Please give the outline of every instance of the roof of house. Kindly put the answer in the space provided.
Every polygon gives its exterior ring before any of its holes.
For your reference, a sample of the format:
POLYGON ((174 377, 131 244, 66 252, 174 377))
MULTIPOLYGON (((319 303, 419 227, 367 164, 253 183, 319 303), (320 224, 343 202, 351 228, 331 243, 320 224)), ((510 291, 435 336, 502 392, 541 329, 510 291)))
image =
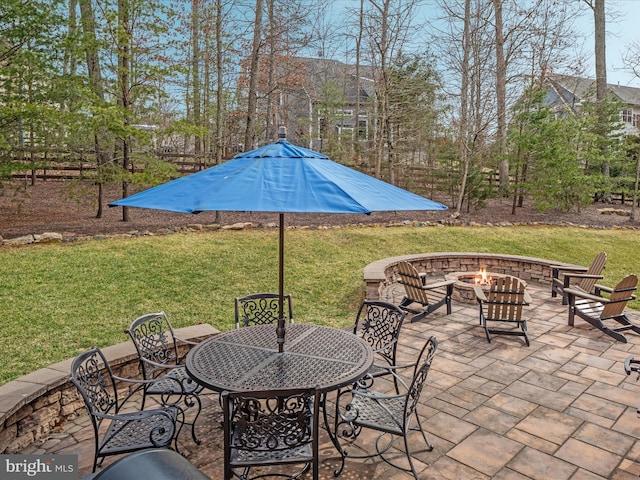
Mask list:
POLYGON ((299 64, 305 70, 307 87, 310 89, 309 94, 316 99, 320 98, 322 90, 327 82, 333 82, 344 91, 345 99, 350 103, 355 103, 356 96, 358 85, 360 89, 360 101, 363 102, 374 93, 374 81, 372 77, 372 71, 371 67, 365 66, 360 66, 359 77, 357 82, 356 67, 333 59, 300 57, 296 57, 295 62, 299 64))
MULTIPOLYGON (((566 75, 553 75, 547 79, 553 90, 548 92, 544 102, 545 104, 552 105, 559 103, 572 107, 576 106, 584 100, 595 96, 595 80, 566 75)), ((612 84, 607 84, 608 90, 620 101, 625 104, 636 105, 640 106, 640 88, 631 87, 612 84)))

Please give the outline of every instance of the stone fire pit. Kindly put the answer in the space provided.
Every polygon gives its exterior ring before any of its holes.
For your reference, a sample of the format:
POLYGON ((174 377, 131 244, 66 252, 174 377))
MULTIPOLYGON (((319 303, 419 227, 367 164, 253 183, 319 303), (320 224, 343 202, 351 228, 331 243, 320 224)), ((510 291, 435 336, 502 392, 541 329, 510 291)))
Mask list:
POLYGON ((452 296, 452 300, 464 303, 476 304, 476 296, 473 289, 474 285, 479 285, 487 293, 491 281, 496 278, 503 278, 507 275, 494 272, 468 272, 453 272, 445 274, 445 280, 455 280, 452 296))

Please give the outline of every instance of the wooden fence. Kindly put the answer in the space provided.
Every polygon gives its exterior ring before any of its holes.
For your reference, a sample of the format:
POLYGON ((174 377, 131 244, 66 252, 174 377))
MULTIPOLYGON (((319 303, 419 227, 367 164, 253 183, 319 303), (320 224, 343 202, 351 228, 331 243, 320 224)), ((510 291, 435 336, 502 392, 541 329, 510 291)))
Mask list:
MULTIPOLYGON (((34 185, 38 181, 91 179, 96 169, 96 164, 93 151, 69 152, 52 150, 46 151, 25 151, 16 154, 10 161, 14 163, 24 163, 25 169, 21 171, 14 171, 13 178, 27 181, 34 185)), ((395 184, 400 187, 431 198, 442 196, 442 192, 447 191, 446 183, 447 173, 443 170, 420 165, 401 165, 396 171, 396 179, 395 184)), ((211 156, 182 153, 162 152, 154 152, 159 159, 172 163, 177 166, 177 172, 181 175, 192 174, 214 165, 214 160, 211 156)), ((610 204, 631 204, 634 200, 623 192, 616 192, 609 195, 610 204)), ((499 184, 499 175, 497 171, 488 171, 485 175, 484 182, 493 187, 499 184)), ((375 172, 371 169, 354 167, 357 169, 371 175, 375 172)), ((386 170, 383 170, 382 180, 388 181, 386 170)), ((132 163, 134 171, 142 171, 134 162, 132 163)), ((142 155, 133 153, 133 158, 142 155)))

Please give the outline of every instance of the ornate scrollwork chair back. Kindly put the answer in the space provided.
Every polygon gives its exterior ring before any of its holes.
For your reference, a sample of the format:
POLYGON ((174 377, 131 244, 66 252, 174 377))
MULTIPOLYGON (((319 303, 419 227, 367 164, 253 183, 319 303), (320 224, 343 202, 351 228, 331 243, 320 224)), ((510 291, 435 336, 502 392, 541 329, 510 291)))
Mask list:
POLYGON ((131 396, 148 382, 123 378, 114 375, 102 351, 97 346, 75 357, 71 367, 71 381, 77 388, 83 399, 91 420, 94 432, 95 448, 93 472, 106 456, 120 454, 153 447, 169 447, 177 434, 176 427, 178 409, 174 406, 123 413, 119 412, 131 396), (120 384, 130 384, 129 395, 119 400, 116 381, 120 384))
MULTIPOLYGON (((414 367, 413 376, 409 385, 399 379, 406 391, 400 394, 392 395, 358 387, 348 391, 341 392, 337 400, 335 433, 337 446, 342 458, 340 467, 333 473, 337 476, 341 474, 347 457, 356 458, 366 458, 378 456, 387 463, 399 469, 410 473, 417 479, 418 475, 413 462, 409 440, 410 432, 415 431, 420 432, 428 451, 434 450, 423 429, 417 409, 438 344, 436 338, 431 336, 421 350, 414 367), (379 435, 375 441, 375 452, 364 455, 352 455, 341 445, 340 438, 355 442, 365 428, 377 431, 379 435), (382 441, 388 435, 402 438, 409 468, 400 465, 386 455, 393 445, 393 440, 382 441)), ((415 447, 415 442, 413 438, 411 446, 415 447)))
MULTIPOLYGON (((260 466, 273 466, 285 464, 304 464, 303 473, 311 465, 313 479, 318 479, 318 439, 320 394, 315 388, 302 390, 237 392, 222 392, 224 426, 224 458, 225 480, 235 477, 248 478, 250 468, 260 466), (237 473, 238 468, 243 470, 242 474, 237 473)), ((288 476, 283 473, 271 472, 267 476, 288 476)))
POLYGON ((144 407, 148 396, 155 396, 160 398, 163 404, 175 404, 186 414, 187 410, 194 408, 195 418, 184 423, 190 425, 193 439, 196 443, 200 443, 195 432, 195 423, 201 411, 201 401, 199 396, 203 388, 189 377, 182 362, 183 358, 180 354, 179 345, 183 344, 192 346, 197 343, 177 337, 165 312, 159 312, 144 315, 135 319, 126 331, 130 337, 136 349, 139 359, 142 375, 145 380, 155 379, 156 381, 145 386, 142 407, 144 407))
MULTIPOLYGON (((275 293, 257 293, 234 299, 235 307, 235 324, 237 328, 255 325, 276 324, 279 314, 279 294, 275 293)), ((291 295, 284 295, 283 313, 290 323, 294 323, 291 295)))
MULTIPOLYGON (((364 300, 361 305, 357 314, 353 332, 364 339, 372 348, 376 356, 376 360, 369 371, 369 375, 374 378, 379 376, 390 375, 397 366, 397 347, 402 326, 407 313, 397 306, 387 302, 381 301, 364 300)), ((397 379, 394 375, 394 382, 396 389, 396 393, 399 393, 397 379)))

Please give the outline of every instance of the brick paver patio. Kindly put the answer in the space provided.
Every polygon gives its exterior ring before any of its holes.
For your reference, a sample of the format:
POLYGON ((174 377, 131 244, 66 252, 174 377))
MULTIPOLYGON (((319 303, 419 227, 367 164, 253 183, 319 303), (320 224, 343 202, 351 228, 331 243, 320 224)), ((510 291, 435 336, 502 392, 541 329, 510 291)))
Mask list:
MULTIPOLYGON (((567 327, 567 309, 558 298, 551 298, 548 288, 533 284, 529 286, 534 302, 526 311, 531 347, 526 347, 521 337, 496 336, 490 344, 478 322, 477 306, 454 302, 452 315, 446 316, 444 307, 417 324, 404 323, 399 352, 404 361, 410 360, 431 334, 437 337, 439 346, 422 398, 423 423, 435 448, 432 452, 420 451, 414 455, 421 479, 552 479, 556 480, 637 479, 640 474, 640 419, 635 411, 640 404, 640 383, 625 375, 622 362, 629 354, 640 356, 640 337, 629 332, 627 344, 619 343, 578 319, 575 327, 567 327)), ((198 431, 203 441, 201 445, 195 445, 187 431, 181 433, 180 452, 212 479, 222 479, 221 414, 217 395, 207 395, 204 412, 198 422, 198 431)), ((81 476, 89 473, 93 456, 92 433, 86 416, 82 416, 40 445, 34 445, 27 453, 79 453, 81 476)), ((411 477, 377 459, 365 461, 350 459, 340 478, 355 479, 405 479, 411 477)), ((340 459, 325 434, 321 448, 321 478, 330 478, 340 459)), ((397 284, 385 291, 386 298, 398 302, 403 293, 397 284)))

